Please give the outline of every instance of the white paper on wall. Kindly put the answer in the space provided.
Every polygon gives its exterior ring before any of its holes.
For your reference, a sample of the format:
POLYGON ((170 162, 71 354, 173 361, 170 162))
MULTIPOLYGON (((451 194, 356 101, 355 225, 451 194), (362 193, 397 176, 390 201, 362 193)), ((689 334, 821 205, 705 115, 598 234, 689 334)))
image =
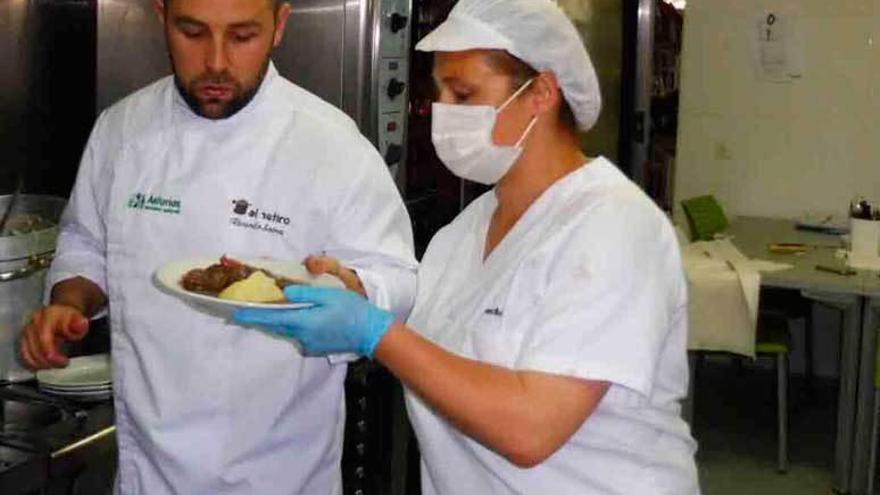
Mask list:
POLYGON ((803 68, 804 50, 803 41, 794 16, 788 13, 773 11, 766 11, 759 16, 752 36, 753 42, 754 63, 758 78, 765 81, 774 82, 789 82, 803 77, 803 68))

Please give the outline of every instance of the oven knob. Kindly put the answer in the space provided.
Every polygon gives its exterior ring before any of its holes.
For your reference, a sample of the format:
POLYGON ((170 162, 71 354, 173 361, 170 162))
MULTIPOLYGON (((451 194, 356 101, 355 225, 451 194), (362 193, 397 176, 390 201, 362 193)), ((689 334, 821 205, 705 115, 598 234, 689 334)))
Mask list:
POLYGON ((395 144, 389 144, 384 158, 387 165, 393 165, 400 162, 402 160, 403 150, 402 146, 395 144))
POLYGON ((390 28, 392 33, 396 34, 407 26, 408 22, 408 17, 397 13, 393 13, 390 17, 390 28))
POLYGON ((392 100, 403 93, 406 87, 406 83, 400 81, 394 78, 389 81, 387 89, 387 96, 392 100))

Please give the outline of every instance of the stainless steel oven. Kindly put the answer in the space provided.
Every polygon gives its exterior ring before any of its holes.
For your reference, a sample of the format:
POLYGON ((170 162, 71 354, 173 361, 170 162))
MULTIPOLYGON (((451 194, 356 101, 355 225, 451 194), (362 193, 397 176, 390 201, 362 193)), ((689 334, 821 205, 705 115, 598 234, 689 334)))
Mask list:
POLYGON ((411 0, 295 0, 284 42, 275 55, 276 65, 282 74, 342 109, 356 121, 364 134, 373 141, 402 184, 406 141, 410 36, 411 0))
MULTIPOLYGON (((406 144, 411 0, 290 0, 293 10, 282 45, 276 50, 273 59, 281 74, 343 110, 356 121, 364 135, 372 141, 385 159, 400 186, 405 183, 406 144)), ((161 28, 153 12, 153 0, 99 0, 98 11, 97 104, 100 111, 127 94, 169 73, 170 69, 161 28)))

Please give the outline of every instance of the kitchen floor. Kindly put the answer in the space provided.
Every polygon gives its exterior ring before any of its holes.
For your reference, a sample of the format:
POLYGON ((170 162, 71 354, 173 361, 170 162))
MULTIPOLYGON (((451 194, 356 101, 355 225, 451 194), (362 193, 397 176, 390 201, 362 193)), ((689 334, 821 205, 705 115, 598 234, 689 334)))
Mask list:
POLYGON ((696 382, 694 434, 699 443, 698 461, 703 495, 761 495, 768 494, 826 495, 831 493, 836 393, 836 380, 816 379, 810 393, 801 376, 793 376, 791 380, 789 449, 790 469, 785 475, 776 472, 776 447, 775 370, 761 366, 739 366, 727 359, 712 359, 702 363, 696 382))

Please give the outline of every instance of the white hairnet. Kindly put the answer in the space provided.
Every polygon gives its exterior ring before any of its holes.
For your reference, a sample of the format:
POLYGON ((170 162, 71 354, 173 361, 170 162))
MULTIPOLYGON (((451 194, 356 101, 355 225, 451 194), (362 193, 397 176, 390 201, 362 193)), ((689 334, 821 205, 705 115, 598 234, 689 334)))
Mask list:
POLYGON ((574 114, 579 128, 586 131, 592 128, 598 118, 601 108, 601 94, 595 71, 582 39, 573 24, 552 0, 460 0, 452 10, 447 20, 417 44, 416 49, 427 52, 441 51, 445 52, 478 49, 501 49, 520 59, 538 71, 551 71, 556 75, 562 91, 574 114))

